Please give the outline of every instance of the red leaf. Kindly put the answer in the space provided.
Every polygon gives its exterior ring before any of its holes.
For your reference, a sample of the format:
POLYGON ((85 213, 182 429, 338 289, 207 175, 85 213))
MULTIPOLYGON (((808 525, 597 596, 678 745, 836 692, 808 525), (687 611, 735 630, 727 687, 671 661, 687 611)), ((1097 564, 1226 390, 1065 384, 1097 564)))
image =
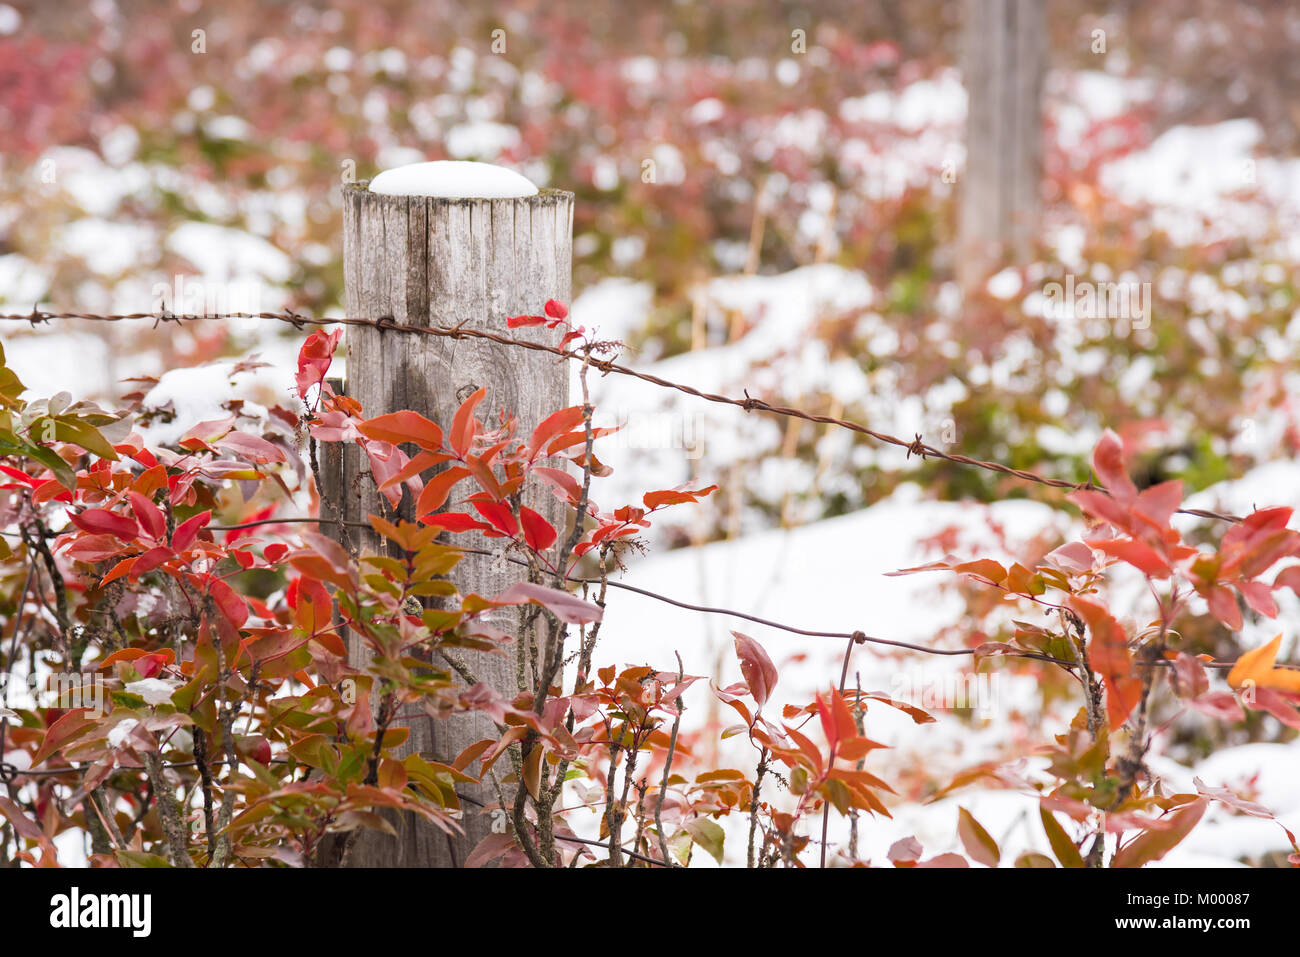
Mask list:
POLYGON ((1131 565, 1148 576, 1160 579, 1168 578, 1172 572, 1166 562, 1156 551, 1140 541, 1134 540, 1115 539, 1115 540, 1093 542, 1094 546, 1105 553, 1131 565))
POLYGON ((70 558, 81 562, 93 563, 106 560, 117 556, 126 550, 119 540, 114 536, 103 534, 85 535, 74 541, 66 549, 65 554, 70 558))
POLYGON ((527 582, 518 582, 491 600, 496 603, 513 604, 535 603, 544 606, 563 622, 572 624, 594 622, 602 620, 603 611, 600 607, 585 601, 567 592, 527 582))
POLYGON ((131 569, 131 574, 134 578, 158 567, 170 559, 174 554, 173 549, 161 545, 147 551, 134 559, 131 569))
POLYGON ((101 508, 91 508, 78 513, 72 513, 68 516, 73 525, 86 532, 94 534, 108 534, 124 540, 134 539, 139 533, 139 527, 133 519, 101 508))
POLYGON ((554 299, 550 299, 545 303, 544 310, 547 315, 555 319, 564 319, 568 317, 568 309, 564 304, 554 299))
POLYGON ((1140 516, 1157 528, 1167 528, 1172 516, 1182 502, 1183 483, 1179 480, 1172 480, 1145 489, 1138 495, 1137 502, 1133 509, 1134 514, 1140 516))
POLYGON ((342 335, 342 330, 338 329, 328 333, 318 331, 309 336, 300 349, 297 368, 296 381, 299 396, 305 398, 309 390, 323 381, 331 365, 333 353, 342 335))
POLYGON ((211 517, 211 511, 207 510, 193 516, 182 523, 176 529, 172 538, 172 547, 179 552, 183 552, 192 545, 200 529, 207 525, 211 517))
POLYGON ((968 855, 974 860, 990 867, 996 867, 1000 859, 1000 850, 995 840, 967 809, 959 807, 958 834, 968 855))
POLYGON ((70 742, 96 722, 85 717, 90 708, 77 708, 66 711, 47 730, 41 745, 32 759, 31 766, 36 768, 64 745, 70 742))
POLYGON ((1060 568, 1069 571, 1091 571, 1093 564, 1092 550, 1084 542, 1072 542, 1055 549, 1046 556, 1046 560, 1060 568))
POLYGON ((427 525, 444 528, 453 532, 463 532, 473 530, 484 530, 492 527, 476 520, 471 516, 465 513, 455 512, 443 512, 424 516, 419 520, 427 525))
POLYGON ((454 458, 450 453, 434 453, 426 451, 422 451, 413 457, 400 470, 384 479, 379 491, 384 491, 393 486, 407 481, 434 466, 454 458))
POLYGON ((778 678, 778 672, 767 653, 757 641, 741 633, 733 631, 735 650, 740 662, 742 675, 760 709, 769 698, 778 678))
POLYGON ((505 497, 501 485, 488 462, 490 458, 490 454, 486 453, 478 457, 470 456, 466 458, 466 466, 475 480, 483 491, 495 502, 500 502, 505 497))
POLYGON ((442 447, 443 433, 438 425, 419 413, 409 410, 403 410, 372 418, 358 425, 357 430, 366 437, 395 444, 411 442, 430 452, 436 452, 442 447))
POLYGON ((481 387, 464 401, 455 414, 450 439, 452 448, 462 457, 466 454, 476 433, 478 424, 473 414, 478 404, 482 401, 486 394, 486 389, 481 387))
POLYGON ((128 497, 133 510, 140 524, 154 540, 161 540, 165 534, 166 524, 163 514, 149 499, 135 491, 129 491, 128 497))
POLYGON ((894 842, 887 851, 887 858, 896 864, 913 863, 919 859, 923 852, 923 847, 915 837, 907 837, 894 842))
POLYGON ((1251 710, 1264 711, 1270 714, 1288 727, 1300 729, 1300 711, 1290 697, 1269 687, 1258 686, 1248 689, 1249 694, 1243 694, 1243 701, 1251 710))
POLYGON ((555 541, 558 536, 556 529, 541 515, 526 506, 520 506, 520 521, 522 525, 526 542, 529 547, 537 551, 542 551, 550 547, 555 541))
POLYGON ((1242 627, 1243 620, 1240 609, 1233 594, 1228 588, 1221 585, 1212 585, 1204 595, 1211 613, 1221 622, 1231 630, 1236 631, 1242 627))
POLYGON ((1169 820, 1169 827, 1145 831, 1117 852, 1112 862, 1112 867, 1140 867, 1147 863, 1158 860, 1184 839, 1204 814, 1208 801, 1204 798, 1199 798, 1171 812, 1163 820, 1169 820))
POLYGON ((120 560, 108 573, 104 575, 100 582, 100 588, 116 580, 129 572, 136 556, 132 556, 120 560))
POLYGON ((1274 813, 1264 806, 1257 803, 1246 800, 1227 788, 1217 788, 1208 786, 1198 777, 1194 777, 1193 783, 1198 793, 1218 801, 1238 811, 1251 816, 1267 819, 1275 819, 1274 813))
POLYGON ((1245 713, 1234 695, 1226 691, 1211 691, 1198 696, 1189 703, 1192 708, 1210 717, 1231 722, 1241 721, 1245 719, 1245 713))
POLYGON ((1130 525, 1130 516, 1123 506, 1104 493, 1082 490, 1068 494, 1066 498, 1080 508, 1084 513, 1102 520, 1119 529, 1127 530, 1130 525))
MULTIPOLYGON (((564 493, 560 497, 571 504, 575 504, 580 501, 581 493, 581 487, 575 477, 567 472, 560 469, 538 466, 533 469, 533 473, 549 483, 559 492, 564 493)), ((1300 589, 1296 592, 1300 595, 1300 589)))
POLYGON ((227 583, 219 578, 211 577, 208 581, 208 588, 217 607, 228 620, 237 628, 243 627, 248 618, 248 611, 246 603, 227 583))
POLYGON ((527 448, 531 459, 535 459, 539 451, 546 443, 583 423, 585 419, 583 406, 573 406, 553 413, 541 421, 532 432, 527 448))
POLYGON ((1098 443, 1094 451, 1093 460, 1094 468, 1102 483, 1119 504, 1128 504, 1137 498, 1137 489, 1129 477, 1125 467, 1122 443, 1114 432, 1107 430, 1098 443))
POLYGON ((507 326, 512 329, 515 328, 536 326, 546 324, 546 318, 539 316, 522 315, 507 318, 507 326))
POLYGON ((1235 583, 1238 590, 1245 599, 1248 605, 1257 613, 1269 618, 1276 618, 1279 610, 1277 605, 1272 596, 1272 587, 1262 582, 1252 581, 1240 581, 1235 583))
POLYGON ((494 502, 473 501, 474 508, 498 530, 508 536, 513 537, 518 533, 519 527, 516 519, 508 506, 494 502))
POLYGON ((39 824, 25 813, 20 806, 6 798, 0 797, 0 814, 9 821, 18 835, 26 839, 40 842, 46 849, 50 846, 48 838, 39 824))
POLYGON ((215 446, 231 449, 244 458, 254 462, 281 462, 286 460, 285 453, 281 448, 261 437, 237 431, 233 431, 214 442, 215 446))
POLYGON ((955 853, 949 852, 940 854, 917 864, 917 868, 969 868, 969 863, 966 859, 955 853))

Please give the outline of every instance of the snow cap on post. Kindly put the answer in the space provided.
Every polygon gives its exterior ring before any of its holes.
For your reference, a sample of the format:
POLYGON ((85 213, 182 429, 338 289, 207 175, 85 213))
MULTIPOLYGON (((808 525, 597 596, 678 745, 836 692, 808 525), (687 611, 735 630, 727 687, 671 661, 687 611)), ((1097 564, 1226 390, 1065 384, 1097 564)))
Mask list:
POLYGON ((373 193, 388 195, 489 199, 523 198, 538 195, 539 189, 518 172, 493 164, 463 161, 429 161, 401 166, 381 172, 369 183, 369 190, 373 193))

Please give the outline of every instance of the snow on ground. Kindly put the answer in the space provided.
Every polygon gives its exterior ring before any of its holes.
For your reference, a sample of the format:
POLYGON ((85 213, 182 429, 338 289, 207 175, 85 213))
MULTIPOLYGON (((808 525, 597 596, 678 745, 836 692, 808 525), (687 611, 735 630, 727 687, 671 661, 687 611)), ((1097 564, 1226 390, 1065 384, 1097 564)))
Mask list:
MULTIPOLYGON (((734 609, 808 630, 852 632, 926 645, 962 612, 959 597, 940 588, 943 572, 888 579, 884 573, 934 559, 915 544, 920 534, 953 525, 963 530, 963 557, 1010 558, 986 540, 989 519, 1003 525, 1011 542, 1026 540, 1047 528, 1069 540, 1081 530, 1064 512, 1036 503, 1013 501, 987 505, 926 501, 915 487, 903 486, 889 497, 855 513, 788 531, 775 530, 634 560, 622 580, 687 603, 734 609)), ((849 684, 860 674, 863 690, 879 690, 923 707, 960 686, 976 696, 976 720, 967 723, 941 708, 931 710, 938 724, 916 725, 900 713, 880 705, 867 713, 867 734, 892 749, 873 754, 868 768, 888 781, 921 768, 939 778, 1006 753, 1008 742, 1024 740, 1025 750, 1063 730, 1074 709, 1039 715, 1034 679, 989 671, 983 684, 954 684, 967 659, 931 657, 866 645, 853 652, 849 684)), ((722 685, 740 679, 729 630, 738 630, 762 642, 782 673, 768 712, 776 716, 782 703, 805 703, 838 680, 844 648, 841 639, 801 637, 737 618, 683 610, 635 593, 611 589, 598 659, 622 666, 647 663, 668 669, 680 650, 688 673, 716 675, 722 685)), ((971 811, 1002 845, 1005 863, 1028 850, 1047 851, 1033 794, 969 787, 936 803, 898 805, 896 820, 870 819, 861 826, 862 852, 881 861, 892 841, 915 834, 930 854, 961 850, 955 831, 958 805, 971 811)), ((1226 748, 1190 769, 1156 753, 1152 765, 1177 791, 1191 791, 1194 776, 1213 787, 1227 786, 1268 807, 1294 832, 1300 833, 1300 741, 1285 745, 1257 744, 1226 748)), ((1162 863, 1189 866, 1236 866, 1236 857, 1285 849, 1287 840, 1278 824, 1213 806, 1188 844, 1173 851, 1162 863)), ((1265 466, 1236 483, 1223 483, 1197 496, 1207 502, 1234 502, 1285 482, 1289 491, 1258 502, 1285 505, 1300 496, 1300 465, 1279 463, 1265 466)), ((687 692, 685 727, 706 717, 733 717, 699 684, 687 692)), ((1246 631, 1247 644, 1265 640, 1300 614, 1300 604, 1288 594, 1279 595, 1282 618, 1246 631)), ((720 744, 723 765, 752 769, 755 759, 741 736, 720 744)), ((739 822, 728 822, 730 864, 743 859, 744 834, 739 822)), ((844 822, 834 822, 832 840, 845 838, 844 822)))
MULTIPOLYGON (((927 645, 962 609, 940 574, 887 579, 884 573, 936 557, 917 549, 918 533, 958 525, 970 555, 999 553, 980 544, 990 518, 1006 526, 1012 542, 1052 527, 1063 537, 1078 533, 1064 512, 1024 501, 979 505, 925 501, 907 485, 862 511, 788 531, 773 530, 633 560, 623 579, 683 601, 734 608, 808 629, 853 632, 927 645)), ((675 358, 626 357, 634 366, 711 391, 792 396, 820 391, 867 409, 872 426, 899 435, 935 431, 924 416, 955 396, 898 397, 886 370, 868 378, 855 360, 831 358, 809 329, 829 316, 851 316, 873 356, 887 357, 897 350, 897 335, 874 311, 877 295, 861 272, 820 264, 776 276, 726 276, 697 287, 713 345, 675 358), (734 313, 745 318, 745 334, 721 346, 734 313)), ((1205 127, 1179 127, 1104 169, 1102 184, 1126 201, 1153 204, 1154 223, 1185 239, 1204 238, 1207 224, 1252 236, 1263 227, 1294 222, 1300 161, 1254 157, 1260 130, 1246 119, 1205 127), (1275 212, 1246 195, 1254 187, 1275 212)), ((629 428, 601 443, 615 474, 595 494, 606 508, 636 499, 644 489, 675 486, 702 472, 699 441, 712 461, 779 445, 782 423, 616 376, 592 378, 597 405, 629 428)), ((671 664, 680 649, 688 672, 739 679, 728 629, 741 630, 762 642, 783 672, 770 711, 829 687, 839 676, 842 640, 801 637, 743 620, 688 611, 613 588, 599 656, 603 662, 671 664)), ((1027 727, 1026 749, 1061 727, 1061 715, 1039 714, 1034 680, 989 672, 987 706, 966 721, 941 708, 930 709, 939 722, 921 726, 884 705, 868 710, 868 735, 892 747, 871 757, 870 768, 887 779, 922 767, 937 777, 1004 752, 1017 727, 1027 727)), ((64 230, 61 241, 84 252, 91 267, 110 279, 143 237, 112 224, 120 203, 158 183, 189 196, 205 216, 220 220, 234 211, 218 186, 186 180, 182 172, 135 163, 131 137, 115 134, 103 144, 112 166, 86 150, 51 150, 59 185, 91 215, 64 230)), ((932 185, 934 168, 960 161, 965 95, 954 72, 904 88, 843 101, 840 116, 850 122, 893 124, 916 135, 886 155, 855 138, 845 146, 869 196, 895 195, 919 176, 932 185)), ((970 787, 932 805, 902 804, 894 821, 866 819, 861 830, 863 851, 879 861, 893 840, 915 834, 930 855, 960 848, 955 833, 957 806, 969 808, 1003 846, 1005 862, 1024 849, 1046 850, 1032 795, 970 787)), ((285 400, 298 343, 276 337, 274 324, 253 324, 242 331, 273 366, 232 378, 232 361, 165 373, 145 404, 176 408, 176 422, 151 426, 152 441, 174 440, 188 423, 219 417, 221 402, 239 395, 263 405, 285 400)), ((36 395, 68 389, 79 397, 111 394, 125 375, 163 372, 142 359, 119 360, 116 339, 65 330, 4 336, 8 361, 36 395)), ((1154 754, 1152 765, 1175 789, 1191 789, 1191 778, 1234 789, 1274 810, 1293 831, 1300 831, 1300 745, 1251 744, 1225 749, 1191 769, 1154 754)), ((278 309, 276 289, 292 275, 288 257, 255 235, 195 221, 173 229, 163 242, 197 269, 194 281, 226 293, 238 283, 254 283, 266 296, 253 311, 278 309)), ((869 644, 854 650, 849 681, 923 704, 929 691, 951 687, 965 660, 892 652, 869 644)), ((1235 856, 1285 848, 1280 827, 1215 806, 1191 838, 1162 863, 1232 867, 1235 856)), ((1149 88, 1104 74, 1084 72, 1057 84, 1057 129, 1063 145, 1077 144, 1089 127, 1150 98, 1149 88)), ((427 195, 531 195, 536 189, 516 173, 482 164, 446 164, 431 184, 426 172, 391 170, 372 181, 371 189, 427 195)), ((624 339, 643 326, 654 303, 649 285, 611 279, 586 290, 573 304, 574 320, 605 338, 624 339)), ((1246 512, 1256 505, 1300 505, 1300 464, 1279 461, 1194 496, 1189 505, 1246 512)), ((0 257, 0 303, 23 309, 50 293, 42 267, 12 254, 0 257)), ((302 217, 301 197, 276 194, 252 202, 259 234, 272 220, 294 223, 302 217)), ((688 691, 686 724, 726 713, 704 686, 688 691)), ((771 134, 793 146, 818 126, 817 116, 791 116, 771 134)), ((1248 644, 1263 640, 1296 619, 1293 599, 1283 595, 1284 618, 1247 634, 1248 644)), ((755 758, 740 737, 719 744, 725 758, 750 771, 755 758)), ((113 307, 137 310, 149 285, 119 285, 113 307)), ((808 478, 774 466, 761 478, 777 489, 808 478)), ((731 863, 744 856, 739 817, 727 821, 731 863)), ((1082 238, 1066 228, 1053 241, 1066 264, 1082 238)), ((838 433, 823 439, 839 461, 838 433)), ((708 108, 702 100, 696 118, 707 124, 708 108)), ((856 454, 903 455, 866 448, 856 454)))
POLYGON ((1300 159, 1278 159, 1256 156, 1256 148, 1263 138, 1259 123, 1250 119, 1237 119, 1205 126, 1179 126, 1165 132, 1148 147, 1108 165, 1101 174, 1101 185, 1127 203, 1153 205, 1152 225, 1165 230, 1178 242, 1189 243, 1238 236, 1261 238, 1292 229, 1300 219, 1300 159))
MULTIPOLYGON (((633 584, 690 603, 732 608, 808 630, 848 632, 860 629, 873 637, 931 645, 936 631, 961 613, 958 595, 941 589, 943 574, 887 578, 885 573, 934 559, 916 545, 918 530, 936 531, 952 524, 973 543, 984 539, 987 553, 998 555, 987 535, 987 518, 1003 523, 1012 539, 1027 538, 1046 526, 1066 528, 1064 516, 1041 504, 1020 501, 981 506, 920 500, 917 488, 906 485, 869 509, 790 531, 772 531, 651 556, 633 563, 625 578, 633 584)), ((604 662, 670 667, 679 650, 688 673, 716 675, 722 685, 740 679, 729 630, 739 630, 762 643, 783 673, 767 711, 775 717, 784 703, 805 703, 838 681, 845 643, 842 639, 801 637, 740 619, 683 610, 634 593, 611 589, 598 657, 604 662)), ((971 687, 980 706, 969 727, 950 713, 934 711, 938 724, 917 725, 900 712, 881 706, 868 710, 867 734, 893 749, 871 759, 870 770, 886 778, 923 766, 958 769, 998 755, 1012 733, 1007 716, 1012 708, 1037 720, 1034 679, 997 675, 971 687)), ((859 675, 864 690, 879 691, 922 705, 955 688, 964 658, 901 655, 873 644, 854 650, 849 684, 859 675)), ((923 831, 928 852, 950 849, 955 810, 908 807, 899 822, 873 822, 863 830, 864 847, 881 856, 893 840, 923 831)), ((706 716, 732 718, 731 712, 715 702, 707 688, 697 685, 687 693, 687 725, 706 716)), ((752 769, 755 758, 741 736, 720 744, 724 765, 752 769)), ((729 854, 743 853, 743 837, 735 837, 729 854)), ((1010 798, 997 793, 989 801, 1005 804, 1010 798)))
MULTIPOLYGON (((813 334, 817 322, 840 317, 853 317, 858 331, 881 357, 897 348, 897 337, 871 308, 877 293, 861 273, 828 263, 799 268, 783 274, 721 277, 702 284, 693 291, 714 341, 724 339, 735 315, 742 316, 747 329, 733 341, 656 361, 640 361, 634 353, 623 358, 632 367, 708 391, 741 397, 747 388, 752 396, 790 402, 807 393, 830 393, 847 403, 877 403, 882 422, 896 424, 909 403, 886 399, 880 381, 875 390, 855 358, 830 355, 825 341, 813 334)), ((597 426, 621 425, 623 430, 602 441, 601 458, 615 469, 600 504, 606 507, 637 499, 645 490, 678 486, 718 465, 778 445, 784 426, 766 415, 748 415, 737 407, 714 404, 625 376, 590 377, 597 426)), ((599 338, 616 338, 648 309, 646 288, 609 281, 578 297, 574 305, 575 323, 595 326, 599 338)), ((789 475, 773 469, 773 494, 779 496, 789 475)), ((580 399, 576 365, 571 395, 580 399)))

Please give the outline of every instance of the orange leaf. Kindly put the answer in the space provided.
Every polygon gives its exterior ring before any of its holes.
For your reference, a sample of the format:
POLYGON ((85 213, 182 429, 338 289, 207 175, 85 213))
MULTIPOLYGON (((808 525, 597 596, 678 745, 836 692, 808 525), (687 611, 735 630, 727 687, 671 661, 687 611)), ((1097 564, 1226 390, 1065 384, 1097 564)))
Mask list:
POLYGON ((419 413, 409 410, 403 410, 378 416, 361 423, 357 427, 358 431, 368 438, 391 443, 395 445, 407 442, 416 444, 426 451, 436 452, 442 447, 443 437, 442 430, 438 425, 419 413))
POLYGON ((1074 596, 1069 599, 1070 606, 1083 618, 1089 627, 1088 655, 1091 666, 1102 675, 1107 690, 1106 703, 1110 729, 1120 727, 1141 698, 1142 683, 1133 673, 1131 656, 1127 646, 1127 637, 1121 625, 1102 605, 1085 598, 1074 596))
POLYGON ((435 453, 422 450, 397 472, 384 480, 380 487, 380 491, 384 491, 393 486, 405 482, 429 468, 454 457, 446 453, 435 453))
POLYGON ((1247 685, 1300 693, 1300 670, 1276 668, 1274 664, 1282 637, 1281 633, 1267 644, 1247 652, 1240 656, 1226 678, 1231 688, 1240 689, 1247 685))
POLYGON ((963 563, 953 566, 953 571, 960 573, 973 575, 984 578, 996 585, 1001 583, 1007 578, 1007 571, 1002 565, 989 559, 981 559, 963 563))
POLYGON ((452 447, 459 455, 464 456, 468 450, 476 432, 478 424, 473 414, 476 407, 482 401, 486 394, 486 389, 481 387, 467 398, 454 415, 450 440, 452 447))
POLYGON ((434 512, 444 504, 453 486, 461 479, 469 475, 469 470, 460 466, 453 466, 434 476, 427 482, 417 502, 416 509, 416 515, 424 516, 434 512))

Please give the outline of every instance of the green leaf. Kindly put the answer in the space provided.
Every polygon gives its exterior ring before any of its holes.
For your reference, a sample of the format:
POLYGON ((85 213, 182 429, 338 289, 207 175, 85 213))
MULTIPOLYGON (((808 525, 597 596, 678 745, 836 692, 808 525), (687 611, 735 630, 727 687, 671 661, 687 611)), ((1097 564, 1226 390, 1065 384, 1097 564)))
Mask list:
POLYGON ((1015 868, 1032 868, 1053 869, 1057 866, 1051 859, 1045 855, 1034 852, 1026 852, 1018 857, 1015 862, 1015 868))
POLYGON ((692 837, 688 832, 682 831, 667 840, 670 852, 684 867, 689 864, 693 844, 692 837))
POLYGON ((29 458, 51 469, 59 483, 70 490, 74 489, 76 480, 74 470, 59 456, 52 449, 19 441, 15 444, 0 437, 0 454, 14 455, 29 458))
POLYGON ((1045 832, 1052 850, 1062 867, 1069 868, 1082 868, 1084 864, 1078 849, 1050 810, 1040 805, 1040 814, 1045 832))
POLYGON ((685 829, 691 836, 695 843, 712 856, 720 866, 723 861, 723 844, 725 835, 723 829, 715 822, 706 818, 697 818, 685 824, 685 829))
POLYGON ((74 444, 104 459, 117 461, 118 455, 110 443, 93 427, 72 417, 65 416, 54 419, 54 435, 58 440, 74 444))
POLYGON ((166 859, 158 855, 139 851, 119 850, 115 852, 116 860, 125 868, 168 868, 172 866, 166 859))

